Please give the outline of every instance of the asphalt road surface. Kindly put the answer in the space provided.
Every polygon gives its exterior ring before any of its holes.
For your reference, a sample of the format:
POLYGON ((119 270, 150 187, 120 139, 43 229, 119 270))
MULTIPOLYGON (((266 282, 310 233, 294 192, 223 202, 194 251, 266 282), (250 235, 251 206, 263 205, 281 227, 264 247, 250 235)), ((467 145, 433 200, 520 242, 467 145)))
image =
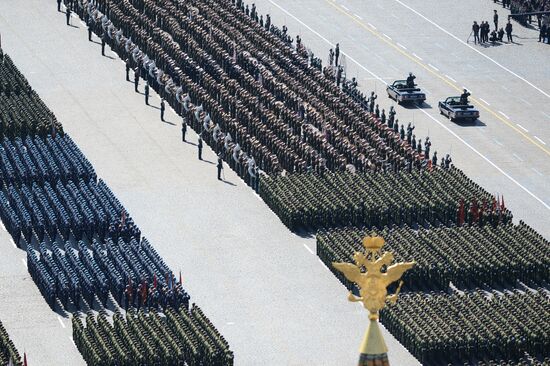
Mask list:
MULTIPOLYGON (((347 291, 316 257, 314 237, 291 234, 265 204, 225 165, 225 182, 216 181, 215 155, 207 148, 204 152, 205 161, 197 161, 196 134, 188 133, 189 143, 181 143, 180 119, 168 109, 165 123, 161 122, 155 96, 151 107, 144 106, 144 96, 133 92, 133 85, 125 81, 123 62, 108 50, 102 58, 98 42, 87 42, 86 26, 73 16, 71 28, 65 25, 65 15, 57 12, 55 3, 36 0, 0 0, 1 44, 95 167, 127 209, 148 238, 174 271, 182 271, 184 285, 231 345, 237 365, 348 365, 357 362, 357 349, 367 323, 367 311, 347 302, 347 291)), ((458 20, 455 2, 430 0, 310 1, 256 0, 259 13, 270 13, 275 25, 287 24, 292 35, 300 34, 306 44, 327 63, 329 45, 340 41, 348 76, 357 76, 362 89, 378 91, 381 108, 389 109, 391 101, 385 98, 384 83, 404 77, 410 70, 416 74, 418 83, 428 92, 428 104, 423 109, 396 107, 400 123, 415 122, 417 139, 429 135, 439 156, 451 152, 454 162, 488 191, 503 194, 508 208, 548 238, 550 234, 549 215, 550 135, 544 125, 550 122, 550 72, 538 64, 549 57, 550 47, 537 44, 534 32, 516 26, 518 44, 486 48, 465 44, 474 17, 484 13, 492 25, 492 1, 464 0, 458 20), (438 114, 437 100, 457 93, 464 86, 472 90, 474 104, 482 111, 481 121, 473 126, 457 126, 438 114)), ((71 341, 70 321, 50 310, 24 268, 24 252, 14 248, 6 232, 0 232, 0 297, 0 317, 20 350, 26 350, 29 360, 41 365, 85 364, 71 341)), ((418 362, 383 328, 392 364, 417 366, 418 362)))

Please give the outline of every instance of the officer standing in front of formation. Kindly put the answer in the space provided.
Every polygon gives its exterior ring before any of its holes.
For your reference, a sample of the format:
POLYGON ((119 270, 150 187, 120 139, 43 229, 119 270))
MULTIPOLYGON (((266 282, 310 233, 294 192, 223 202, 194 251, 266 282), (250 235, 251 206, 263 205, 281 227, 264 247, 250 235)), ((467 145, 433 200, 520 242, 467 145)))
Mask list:
POLYGON ((139 79, 139 68, 136 68, 135 70, 134 77, 134 81, 135 91, 136 93, 140 91, 138 91, 139 79))
POLYGON ((92 19, 90 18, 89 17, 87 21, 88 33, 88 38, 91 43, 92 40, 92 19))
POLYGON ((149 98, 149 86, 147 81, 144 88, 145 100, 145 104, 148 105, 150 104, 148 102, 149 98))
POLYGON ((130 62, 128 57, 125 62, 126 70, 126 81, 130 81, 129 77, 129 73, 131 68, 130 62))
POLYGON ((512 32, 513 31, 513 27, 510 21, 508 21, 505 28, 506 33, 508 42, 509 42, 513 43, 512 32))
POLYGON ((495 27, 495 31, 499 30, 498 29, 498 15, 497 10, 494 10, 493 20, 495 27))
POLYGON ((161 121, 165 121, 164 119, 165 105, 164 99, 162 97, 160 105, 160 109, 161 121))
POLYGON ((71 11, 69 6, 67 6, 66 9, 66 21, 67 25, 71 26, 70 25, 70 21, 71 11))
POLYGON ((187 129, 187 124, 185 118, 186 117, 183 117, 182 124, 182 129, 181 127, 182 135, 182 142, 184 142, 186 141, 185 137, 187 129))
POLYGON ((198 156, 199 160, 202 160, 202 152, 203 144, 201 136, 199 134, 198 145, 198 156))
POLYGON ((105 41, 106 36, 106 32, 103 32, 101 39, 101 48, 102 56, 105 56, 105 51, 106 39, 105 41))
POLYGON ((221 153, 218 154, 217 169, 217 176, 218 180, 221 180, 221 175, 223 168, 223 161, 221 157, 221 153))

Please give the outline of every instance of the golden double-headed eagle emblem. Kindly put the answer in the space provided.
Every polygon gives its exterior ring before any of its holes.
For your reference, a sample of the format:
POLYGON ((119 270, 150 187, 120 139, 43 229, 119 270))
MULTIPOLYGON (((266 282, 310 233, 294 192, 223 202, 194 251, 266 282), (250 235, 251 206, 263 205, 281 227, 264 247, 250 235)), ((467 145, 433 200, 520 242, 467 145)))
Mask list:
POLYGON ((349 263, 333 263, 334 268, 343 273, 348 280, 357 284, 360 290, 360 297, 356 297, 350 292, 348 299, 353 302, 362 302, 364 307, 370 311, 370 319, 378 319, 378 314, 381 309, 385 307, 386 303, 394 304, 397 300, 403 281, 401 281, 394 295, 387 295, 387 288, 390 284, 399 280, 404 273, 406 271, 414 266, 415 262, 393 263, 394 257, 392 253, 388 252, 381 254, 380 251, 385 242, 383 238, 378 236, 374 237, 365 237, 362 242, 366 253, 356 252, 353 257, 355 264, 349 263))

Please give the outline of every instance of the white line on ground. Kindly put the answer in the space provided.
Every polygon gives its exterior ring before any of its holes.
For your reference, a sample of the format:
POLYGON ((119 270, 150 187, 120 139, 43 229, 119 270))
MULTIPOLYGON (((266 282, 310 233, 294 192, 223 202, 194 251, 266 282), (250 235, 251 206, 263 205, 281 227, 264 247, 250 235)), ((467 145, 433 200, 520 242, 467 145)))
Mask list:
POLYGON ((68 337, 75 347, 76 349, 77 347, 72 337, 68 337))
POLYGON ((501 146, 503 146, 503 144, 499 141, 495 139, 493 139, 494 142, 501 146))
POLYGON ((422 60, 422 58, 416 54, 414 52, 413 55, 414 56, 420 60, 422 60))
POLYGON ((373 24, 369 23, 367 24, 374 29, 377 29, 373 24))
POLYGON ((111 50, 110 52, 117 58, 119 57, 117 53, 115 51, 111 50))
POLYGON ((483 98, 479 98, 481 101, 488 105, 490 105, 490 103, 489 103, 485 100, 483 98))
POLYGON ((12 244, 14 247, 15 248, 17 248, 17 246, 14 240, 12 240, 14 239, 10 237, 10 239, 9 239, 12 244))
POLYGON ((397 43, 398 46, 406 50, 407 48, 403 45, 399 43, 397 43))
POLYGON ((533 137, 536 139, 544 145, 546 145, 546 144, 543 140, 536 136, 533 137))
POLYGON ((416 14, 439 29, 459 42, 495 64, 504 70, 508 72, 526 83, 537 90, 544 95, 550 99, 550 94, 547 93, 540 88, 535 85, 516 73, 499 63, 495 60, 485 54, 462 40, 453 34, 443 28, 411 7, 405 4, 399 0, 393 0, 395 1, 416 14))
POLYGON ((456 80, 450 76, 446 74, 445 76, 450 80, 456 83, 456 80))
POLYGON ((353 13, 355 14, 353 15, 361 20, 363 20, 363 18, 357 14, 353 13))
POLYGON ((540 112, 548 118, 550 118, 550 115, 543 111, 540 112))
POLYGON ((384 32, 383 35, 384 36, 390 40, 392 40, 392 38, 386 34, 384 32))
POLYGON ((543 176, 543 174, 535 168, 533 167, 532 166, 532 170, 538 174, 538 175, 543 176))
POLYGON ((328 271, 329 269, 325 264, 319 257, 318 260, 328 271))
POLYGON ((434 70, 439 71, 439 69, 433 65, 429 63, 428 62, 428 66, 429 66, 434 69, 434 70))
POLYGON ((524 161, 522 158, 517 155, 518 154, 513 153, 513 156, 519 160, 520 161, 524 161))
POLYGON ((63 328, 66 328, 66 326, 63 322, 60 316, 57 316, 57 318, 59 322, 63 328))
POLYGON ((303 244, 306 249, 313 255, 314 255, 314 253, 305 243, 303 244))
POLYGON ((424 88, 423 87, 423 92, 424 90, 425 94, 431 94, 431 93, 428 89, 424 88))
POLYGON ((509 119, 509 118, 506 114, 501 111, 498 112, 506 118, 509 119))
POLYGON ((85 22, 81 20, 80 22, 83 26, 87 26, 85 22))
POLYGON ((507 91, 510 91, 510 89, 503 85, 501 85, 501 88, 507 91))
POLYGON ((529 106, 532 106, 532 104, 525 100, 526 99, 520 98, 519 98, 521 101, 529 106))
POLYGON ((27 262, 25 258, 21 258, 21 260, 24 266, 27 268, 27 262))
MULTIPOLYGON (((540 203, 547 209, 550 210, 550 206, 503 170, 475 148, 459 136, 448 127, 430 114, 425 110, 416 106, 417 109, 435 122, 475 153, 524 191, 533 198, 540 203)), ((299 23, 318 36, 330 45, 334 47, 335 45, 323 36, 292 14, 272 0, 269 0, 272 4, 291 17, 299 23)), ((346 57, 385 85, 388 83, 358 62, 352 57, 344 53, 346 57)))
POLYGON ((225 324, 229 325, 233 325, 236 323, 232 322, 228 322, 225 324))
POLYGON ((528 130, 520 124, 518 123, 516 123, 517 126, 526 132, 528 132, 528 130))
POLYGON ((342 5, 340 6, 347 11, 349 11, 349 10, 346 6, 342 5))

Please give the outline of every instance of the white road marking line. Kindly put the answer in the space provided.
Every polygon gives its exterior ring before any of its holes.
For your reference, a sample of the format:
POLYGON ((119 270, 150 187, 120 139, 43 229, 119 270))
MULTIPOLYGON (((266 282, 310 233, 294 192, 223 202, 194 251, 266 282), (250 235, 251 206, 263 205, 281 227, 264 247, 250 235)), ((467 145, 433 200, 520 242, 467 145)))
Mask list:
POLYGON ((328 271, 329 269, 325 264, 319 257, 318 260, 328 271))
POLYGON ((479 100, 480 100, 486 104, 489 105, 491 104, 489 103, 485 100, 483 98, 479 98, 479 100))
POLYGON ((543 176, 543 174, 535 168, 533 167, 532 166, 532 170, 538 174, 538 175, 543 176))
POLYGON ((369 23, 367 24, 374 29, 377 29, 373 24, 369 23))
POLYGON ((538 141, 544 145, 546 145, 546 144, 543 140, 536 136, 533 137, 538 140, 538 141))
MULTIPOLYGON (((546 209, 550 210, 550 205, 545 202, 520 183, 503 170, 475 148, 458 135, 452 130, 440 121, 418 106, 416 106, 417 109, 435 122, 452 135, 476 154, 497 170, 538 202, 542 204, 546 209)), ((272 0, 268 1, 278 8, 318 36, 334 48, 335 45, 319 33, 272 0)), ((344 53, 343 54, 350 60, 372 76, 374 77, 385 85, 388 83, 358 62, 352 57, 344 53)))
POLYGON ((386 34, 384 32, 383 35, 384 36, 390 40, 392 40, 392 38, 386 34))
POLYGON ((118 55, 115 51, 111 50, 110 52, 117 58, 118 58, 118 55))
POLYGON ((397 15, 396 17, 396 15, 392 13, 391 16, 396 19, 399 19, 397 15))
POLYGON ((501 88, 507 91, 510 91, 510 89, 503 85, 501 85, 501 88))
POLYGON ((498 111, 501 115, 508 119, 510 119, 506 114, 501 111, 498 111))
POLYGON ((397 43, 398 46, 406 50, 407 48, 403 45, 399 43, 397 43))
POLYGON ((444 49, 444 47, 438 43, 434 43, 435 46, 441 49, 444 49))
POLYGON ((57 318, 59 322, 63 328, 66 328, 66 326, 63 322, 60 316, 57 316, 57 318))
POLYGON ((361 20, 363 20, 363 18, 357 14, 353 13, 355 14, 353 15, 361 20))
POLYGON ((528 130, 520 124, 518 123, 516 123, 517 126, 526 132, 528 132, 528 130))
POLYGON ((87 26, 85 22, 81 20, 80 22, 83 26, 87 26))
POLYGON ((461 39, 443 28, 411 7, 405 4, 399 0, 393 0, 395 1, 416 14, 439 29, 459 42, 464 45, 468 47, 472 50, 476 52, 483 57, 489 60, 504 70, 508 72, 526 83, 537 90, 544 95, 550 99, 550 95, 535 85, 516 73, 504 66, 482 52, 465 42, 461 39))
POLYGON ((21 260, 24 266, 27 268, 27 262, 25 258, 21 258, 21 260))
POLYGON ((68 337, 75 347, 76 349, 77 347, 72 337, 68 337))
POLYGON ((518 154, 513 153, 514 158, 515 157, 520 161, 524 161, 522 158, 517 155, 518 154))
POLYGON ((17 246, 14 240, 12 240, 14 239, 10 237, 10 241, 14 247, 15 248, 17 248, 17 246))
POLYGON ((450 76, 446 74, 445 76, 450 80, 456 83, 456 80, 450 76))
POLYGON ((388 65, 396 71, 399 72, 399 69, 393 65, 388 65))
POLYGON ((313 255, 314 255, 314 253, 305 243, 303 244, 306 249, 313 255))
POLYGON ((423 92, 424 90, 425 94, 431 94, 431 93, 428 89, 424 88, 423 87, 423 92))
POLYGON ((439 69, 433 65, 429 63, 428 62, 428 66, 429 66, 434 69, 434 70, 439 71, 439 69))
POLYGON ((416 54, 414 52, 413 55, 414 56, 420 60, 422 60, 422 58, 416 54))
POLYGON ((494 142, 501 146, 504 146, 501 142, 495 139, 493 139, 494 142))
POLYGON ((340 6, 347 11, 349 11, 349 10, 346 6, 342 5, 340 6))
POLYGON ((550 115, 545 112, 542 111, 540 112, 548 118, 550 118, 550 115))
POLYGON ((522 98, 519 99, 525 104, 529 106, 532 106, 532 104, 526 100, 522 98))

